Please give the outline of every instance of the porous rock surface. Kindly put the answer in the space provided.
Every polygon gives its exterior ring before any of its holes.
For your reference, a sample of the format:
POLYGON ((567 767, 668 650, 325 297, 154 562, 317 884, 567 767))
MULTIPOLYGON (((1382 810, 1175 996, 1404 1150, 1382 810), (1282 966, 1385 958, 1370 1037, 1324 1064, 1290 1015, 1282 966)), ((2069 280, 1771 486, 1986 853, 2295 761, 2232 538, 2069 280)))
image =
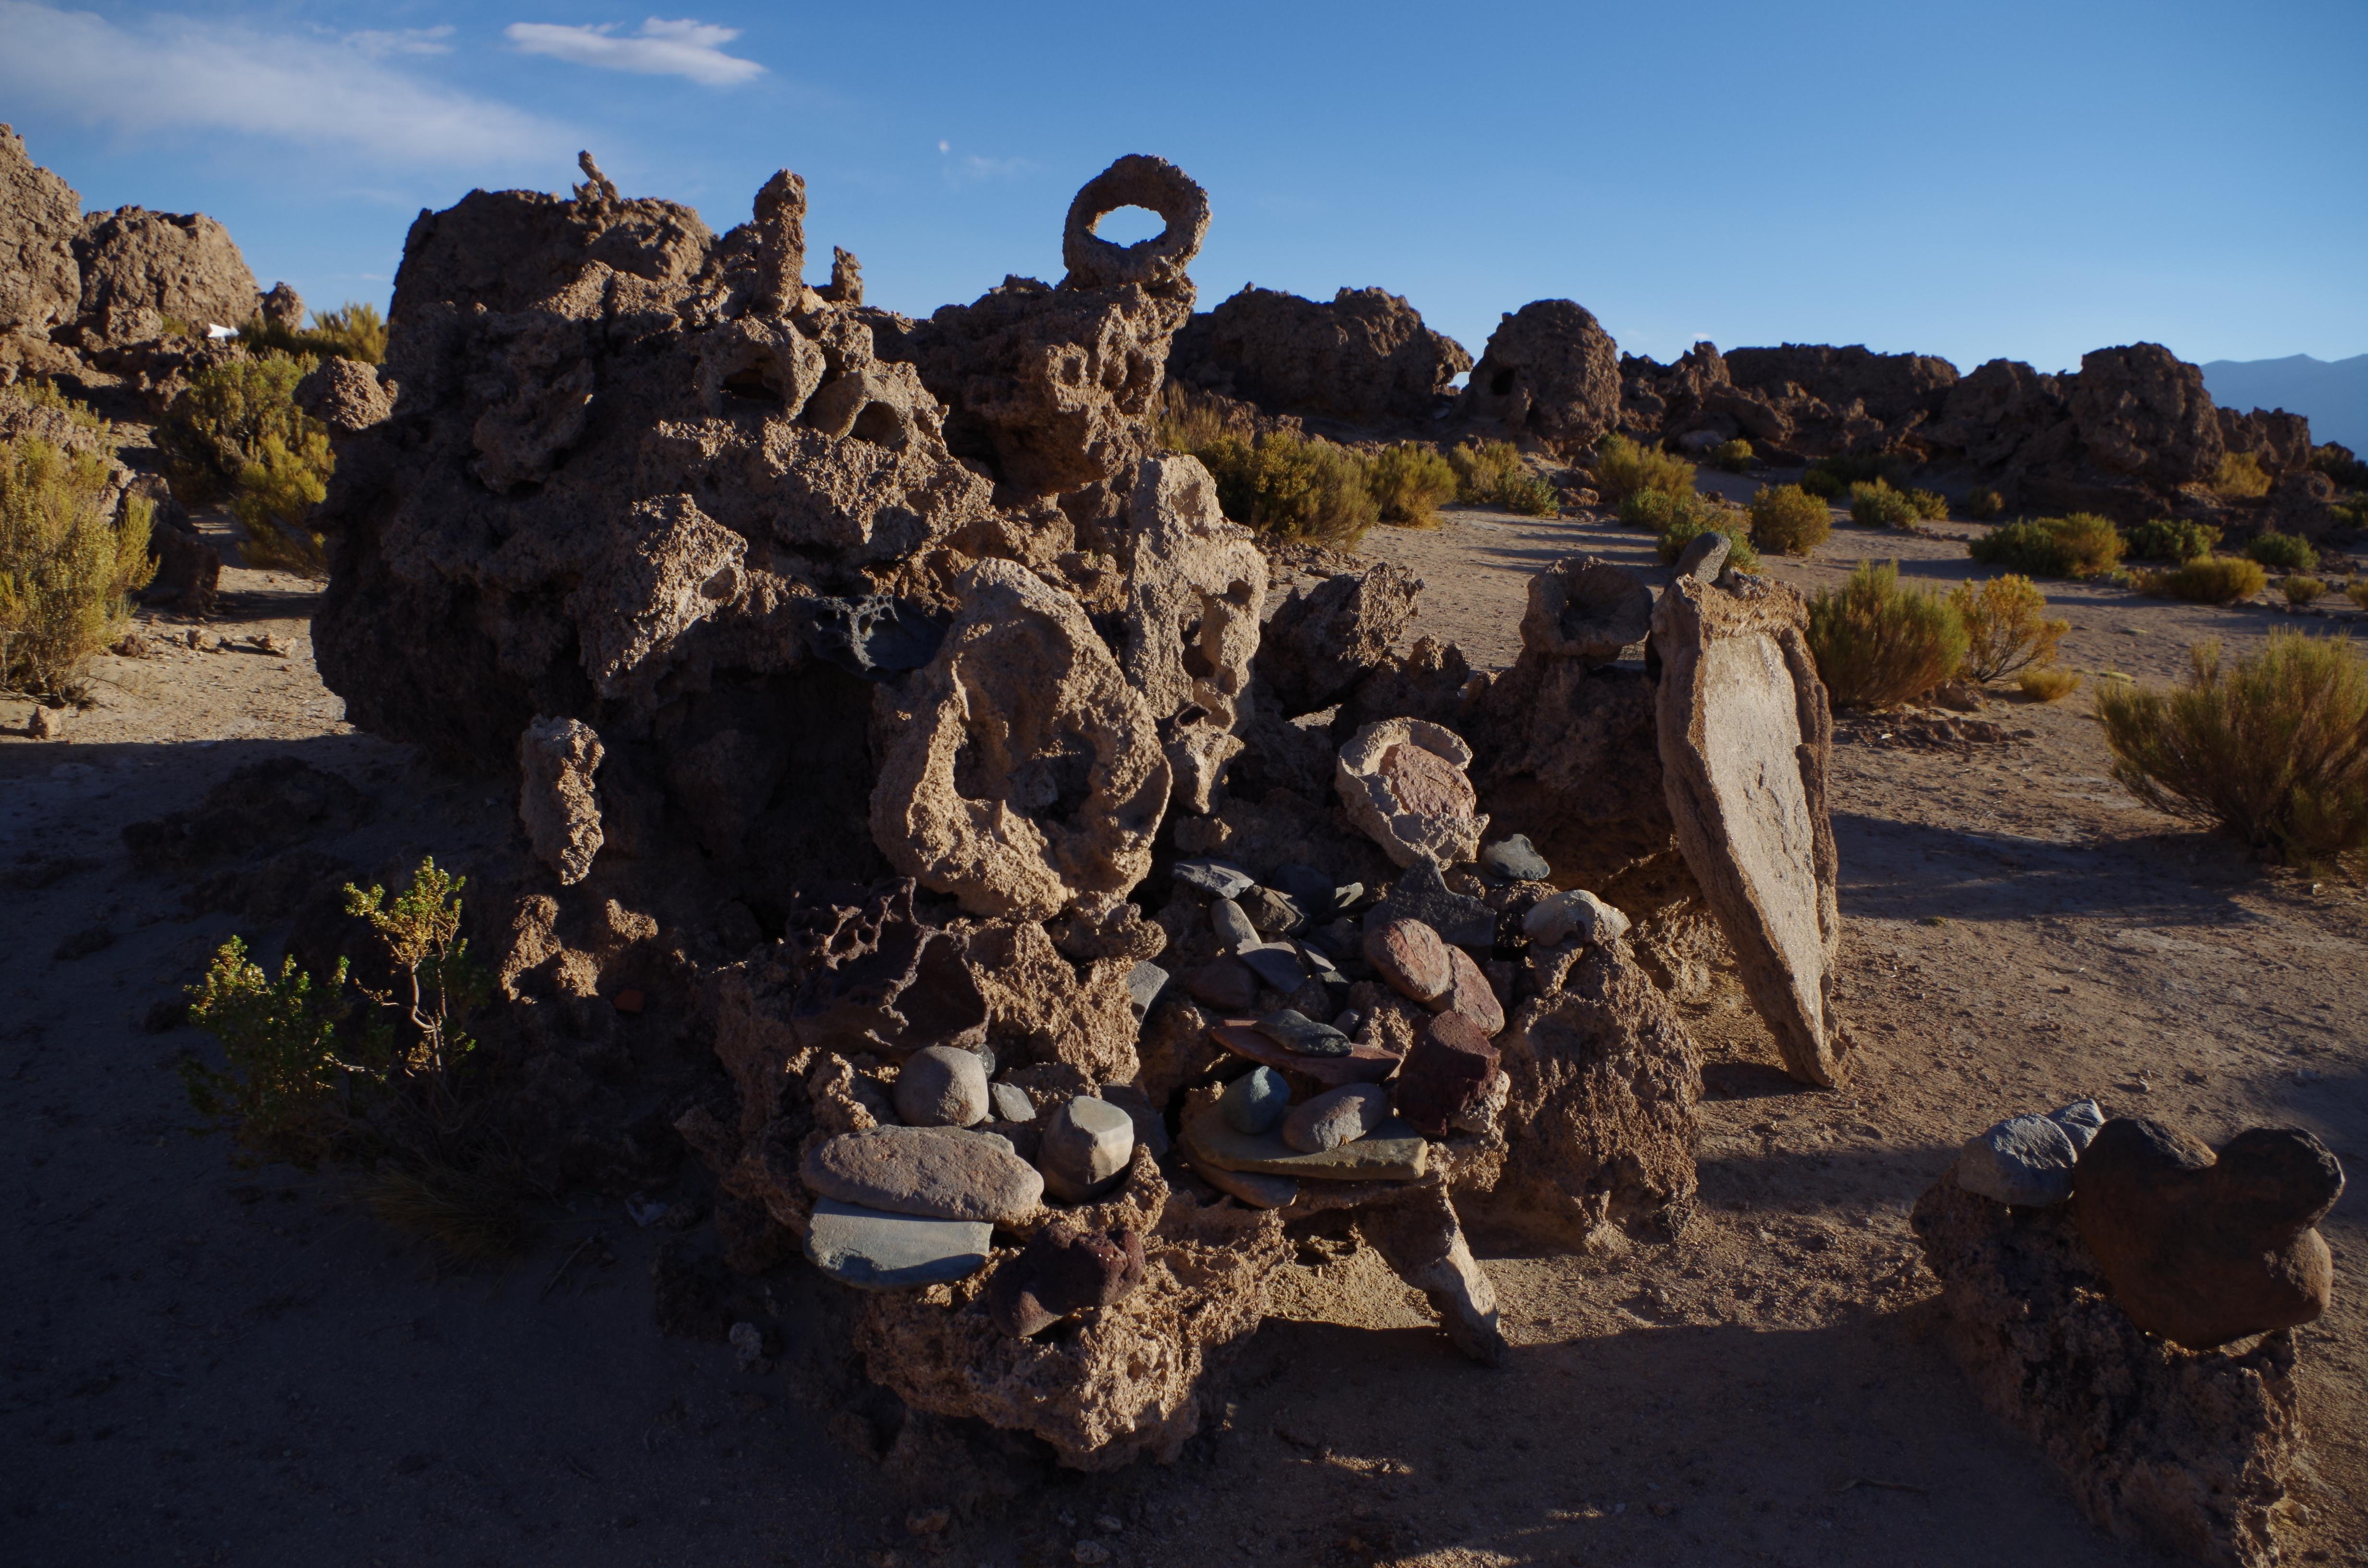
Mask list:
POLYGON ((74 320, 81 305, 81 273, 73 247, 83 225, 80 196, 58 175, 33 163, 21 138, 9 126, 0 125, 0 333, 21 332, 41 335, 74 320))
POLYGON ((1174 379, 1248 402, 1272 412, 1321 415, 1364 426, 1427 419, 1456 375, 1474 365, 1469 353, 1452 339, 1428 327, 1406 300, 1378 288, 1341 289, 1328 303, 1246 284, 1242 290, 1189 323, 1177 337, 1170 371, 1174 379))
POLYGON ((2282 1561, 2274 1535, 2276 1513, 2305 1459, 2292 1332, 2278 1330, 2241 1354, 2190 1350, 2140 1329, 2123 1309, 2067 1206, 2018 1210, 1963 1190, 1946 1175, 1917 1201, 1911 1216, 1928 1263, 1941 1280, 1946 1340, 1984 1404, 2031 1437, 2055 1465, 2084 1513, 2117 1536, 2145 1540, 2191 1560, 2238 1568, 2267 1568, 2282 1561))
POLYGON ((1664 786, 1679 844, 1737 960, 1744 986, 1775 1034, 1788 1071, 1807 1083, 1834 1087, 1843 1076, 1846 1047, 1831 1013, 1833 970, 1839 952, 1838 861, 1827 801, 1831 746, 1831 712, 1806 640, 1807 608, 1798 593, 1755 578, 1747 593, 1682 578, 1674 582, 1655 608, 1654 637, 1662 661, 1657 724, 1664 786))
POLYGON ((1406 868, 1425 858, 1450 864, 1475 859, 1488 818, 1474 812, 1475 793, 1463 770, 1473 758, 1470 746, 1455 733, 1428 721, 1397 719, 1367 725, 1339 750, 1336 765, 1336 787, 1350 821, 1365 832, 1395 864, 1406 868))
POLYGON ((520 817, 537 856, 557 874, 563 885, 579 882, 586 876, 604 839, 594 778, 605 755, 598 735, 578 719, 538 719, 521 733, 518 752, 520 817))
POLYGON ((1620 361, 1614 340, 1585 308, 1566 300, 1536 301, 1503 317, 1467 381, 1461 411, 1474 428, 1518 441, 1531 439, 1560 456, 1577 456, 1591 449, 1600 436, 1618 426, 1621 397, 1620 361))
POLYGON ((85 217, 74 245, 81 274, 79 314, 108 337, 153 336, 162 330, 162 317, 176 317, 201 334, 209 324, 239 325, 256 314, 262 295, 235 243, 220 222, 205 215, 164 213, 131 206, 85 217))

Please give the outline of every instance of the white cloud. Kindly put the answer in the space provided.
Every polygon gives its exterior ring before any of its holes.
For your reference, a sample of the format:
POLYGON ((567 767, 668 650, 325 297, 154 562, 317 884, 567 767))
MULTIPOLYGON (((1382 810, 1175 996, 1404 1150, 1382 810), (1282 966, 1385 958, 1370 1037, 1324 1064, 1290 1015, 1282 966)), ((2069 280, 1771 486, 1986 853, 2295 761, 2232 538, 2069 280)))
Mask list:
POLYGON ((197 131, 264 135, 311 147, 324 143, 356 148, 386 165, 483 167, 565 158, 579 141, 572 132, 529 113, 414 77, 380 60, 389 51, 367 40, 265 32, 233 23, 160 14, 123 27, 98 16, 17 0, 0 0, 0 98, 41 106, 71 119, 131 134, 197 131))
POLYGON ((504 36, 523 51, 596 67, 643 74, 677 75, 708 86, 733 86, 765 73, 757 62, 723 53, 722 46, 740 37, 740 30, 689 19, 667 20, 646 18, 636 34, 616 37, 617 23, 578 26, 517 22, 505 28, 504 36))
POLYGON ((392 30, 361 30, 344 35, 344 42, 374 59, 390 55, 439 55, 450 52, 450 40, 456 28, 448 24, 427 28, 410 28, 392 30))
POLYGON ((952 157, 951 141, 940 139, 937 150, 951 160, 941 165, 941 176, 948 181, 979 181, 1014 178, 1036 172, 1042 165, 1024 157, 997 158, 971 153, 952 157))

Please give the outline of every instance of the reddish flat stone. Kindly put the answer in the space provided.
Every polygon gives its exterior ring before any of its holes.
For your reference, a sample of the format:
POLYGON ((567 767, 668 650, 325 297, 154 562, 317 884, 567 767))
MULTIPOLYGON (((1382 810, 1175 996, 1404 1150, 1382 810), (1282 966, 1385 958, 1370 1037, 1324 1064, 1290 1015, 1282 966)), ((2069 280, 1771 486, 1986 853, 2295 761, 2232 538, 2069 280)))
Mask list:
POLYGON ((1212 1027, 1211 1036, 1218 1043, 1240 1057, 1281 1070, 1299 1074, 1329 1085, 1383 1082, 1399 1066, 1399 1057, 1368 1044, 1353 1043, 1349 1055, 1315 1058, 1292 1052, 1259 1031, 1253 1019, 1233 1019, 1212 1027))
POLYGON ((1483 1037, 1492 1037, 1502 1031, 1507 1022, 1504 1011, 1482 968, 1461 948, 1447 949, 1453 977, 1443 1002, 1433 1005, 1442 1006, 1445 1012, 1474 1024, 1483 1037))
POLYGON ((1499 1052, 1471 1021, 1451 1011, 1433 1018, 1408 1053, 1404 1073, 1394 1087, 1394 1102, 1400 1117, 1432 1137, 1446 1134, 1453 1119, 1479 1103, 1499 1065, 1499 1052))
POLYGON ((1389 747, 1378 769, 1401 808, 1415 814, 1432 819, 1470 819, 1476 809, 1476 794, 1463 770, 1448 759, 1408 741, 1389 747))
POLYGON ((1365 956, 1386 983, 1410 999, 1428 1006, 1439 1005, 1449 994, 1456 972, 1448 956, 1449 949, 1437 932, 1418 920, 1395 919, 1369 927, 1362 941, 1365 956))

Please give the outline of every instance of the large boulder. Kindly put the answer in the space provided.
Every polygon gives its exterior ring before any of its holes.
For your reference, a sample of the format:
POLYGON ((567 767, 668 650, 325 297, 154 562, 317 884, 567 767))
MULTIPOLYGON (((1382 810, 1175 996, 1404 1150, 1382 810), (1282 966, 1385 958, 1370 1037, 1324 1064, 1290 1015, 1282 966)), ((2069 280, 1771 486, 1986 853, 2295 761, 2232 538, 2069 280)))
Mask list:
POLYGON ((1931 444, 1959 450, 1978 466, 1994 467, 2005 463, 2040 433, 2066 420, 2064 377, 2042 374, 2026 363, 2003 359, 1988 360, 1949 388, 1939 415, 1923 432, 1931 444))
POLYGON ((1247 284, 1211 312, 1196 315, 1177 337, 1170 372, 1176 379, 1252 403, 1271 412, 1318 415, 1365 426, 1426 419, 1457 374, 1473 368, 1470 355, 1454 340, 1428 327, 1406 300, 1378 288, 1341 289, 1328 304, 1247 284))
POLYGON ((1827 804, 1832 725, 1827 696, 1806 641, 1807 608, 1797 592, 1763 579, 1731 578, 1733 588, 1680 576, 1664 592, 1654 615, 1653 637, 1663 665, 1657 698, 1657 730, 1663 784, 1678 843, 1736 959, 1745 988, 1777 1040, 1788 1071, 1804 1082, 1832 1088, 1842 1079, 1846 1047, 1830 1008, 1839 947, 1838 861, 1827 804))
POLYGON ((1307 714, 1339 703, 1385 661, 1414 615, 1422 583, 1405 568, 1383 561, 1354 571, 1335 574, 1306 588, 1296 588, 1276 607, 1263 635, 1257 672, 1287 716, 1307 714))
POLYGON ((1615 343, 1589 312, 1569 300, 1536 301, 1502 318, 1467 383, 1463 403, 1463 417, 1479 432, 1519 441, 1531 440, 1565 458, 1582 455, 1619 423, 1621 388, 1619 354, 1615 343))
POLYGON ((2087 353, 2068 392, 2067 407, 2086 461, 2101 472, 2164 490, 2214 477, 2226 449, 2218 418, 2199 366, 2182 361, 2161 345, 2142 343, 2087 353))
POLYGON ((1739 387, 1775 393, 1788 383, 1834 410, 1860 403, 1869 416, 1888 425, 1912 414, 1936 415, 1959 375, 1950 361, 1928 355, 1875 353, 1863 347, 1786 344, 1773 347, 1746 347, 1728 350, 1724 357, 1729 378, 1739 387))
POLYGON ((9 126, 0 125, 0 334, 21 332, 40 336, 74 320, 81 305, 82 283, 74 246, 83 226, 80 197, 62 177, 32 162, 22 140, 9 126))
POLYGON ((74 245, 81 274, 79 312, 86 332, 108 340, 157 335, 165 317, 176 318, 200 334, 208 324, 239 325, 256 314, 262 295, 235 243, 222 223, 206 215, 163 213, 131 206, 85 217, 74 245))

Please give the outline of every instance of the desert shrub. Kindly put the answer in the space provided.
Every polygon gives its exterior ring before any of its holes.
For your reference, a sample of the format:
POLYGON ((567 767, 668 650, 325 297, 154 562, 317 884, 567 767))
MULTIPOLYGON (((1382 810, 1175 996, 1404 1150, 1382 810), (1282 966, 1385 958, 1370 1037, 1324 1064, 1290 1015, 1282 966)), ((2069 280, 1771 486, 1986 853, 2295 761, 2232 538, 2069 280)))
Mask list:
POLYGON ((336 310, 313 312, 311 328, 290 329, 275 326, 258 313, 239 329, 240 341, 256 351, 274 351, 292 357, 339 357, 374 365, 383 361, 387 342, 387 327, 375 306, 363 302, 351 302, 336 310))
POLYGON ((1836 495, 1859 483, 1882 482, 1896 489, 1907 489, 1915 466, 1906 455, 1895 452, 1873 456, 1839 456, 1819 459, 1812 466, 1811 472, 1825 473, 1837 483, 1836 495))
POLYGON ((108 516, 107 502, 111 487, 108 462, 95 453, 68 453, 28 437, 0 449, 0 687, 46 696, 74 695, 74 670, 83 659, 113 641, 131 614, 128 595, 150 581, 155 569, 147 553, 153 507, 143 497, 127 497, 117 518, 108 516))
POLYGON ((1640 446, 1624 437, 1610 433, 1598 443, 1593 470, 1597 488, 1606 500, 1615 504, 1641 492, 1658 491, 1677 494, 1691 494, 1695 481, 1694 466, 1675 454, 1640 446))
POLYGON ((1811 600, 1809 640, 1820 674, 1837 708, 1876 708, 1913 700, 1955 676, 1967 649, 1966 632, 1954 608, 1937 593, 1900 585, 1896 562, 1862 562, 1840 588, 1819 593, 1811 600))
POLYGON ((1167 450, 1197 456, 1222 437, 1234 435, 1247 442, 1255 437, 1255 429, 1235 407, 1171 379, 1163 384, 1155 412, 1155 432, 1161 446, 1167 450))
POLYGON ((2226 499, 2254 499, 2265 495, 2271 487, 2271 480, 2252 453, 2225 453, 2210 486, 2214 493, 2226 499))
POLYGON ((326 978, 310 975, 287 958, 275 976, 254 963, 239 937, 225 943, 191 998, 190 1019, 217 1038, 223 1064, 185 1060, 181 1070, 191 1103, 216 1131, 228 1131, 243 1158, 287 1161, 310 1169, 327 1160, 370 1167, 365 1199, 388 1223, 425 1236, 458 1256, 481 1257, 518 1249, 530 1233, 523 1204, 529 1184, 486 1129, 482 1108, 465 1093, 461 1071, 475 1049, 463 1026, 491 993, 490 979, 459 936, 463 881, 441 870, 429 857, 398 894, 346 884, 346 911, 366 927, 375 949, 366 968, 390 978, 382 989, 360 984, 344 959, 326 978))
POLYGON ((1351 549, 1378 519, 1379 509, 1367 481, 1367 463, 1359 454, 1324 440, 1275 429, 1248 441, 1236 435, 1221 435, 1196 453, 1211 470, 1223 510, 1232 520, 1287 538, 1304 538, 1351 549))
POLYGON ((1434 447, 1423 443, 1406 442, 1391 445, 1371 458, 1367 481, 1382 521, 1418 527, 1433 526, 1439 506, 1454 498, 1458 490, 1458 476, 1452 464, 1434 447))
POLYGON ((1928 489, 1916 488, 1906 491, 1907 497, 1916 509, 1918 517, 1924 520, 1945 520, 1949 513, 1949 502, 1941 493, 1928 489))
POLYGON ((1807 556, 1831 535, 1831 512, 1827 503, 1804 492, 1799 485, 1761 486, 1749 502, 1750 535, 1754 544, 1786 555, 1807 556))
POLYGON ((1709 453, 1711 461, 1724 472, 1739 474, 1748 471, 1755 454, 1748 439, 1736 437, 1719 444, 1709 453))
POLYGON ((2157 518, 2140 523, 2127 531, 2126 551, 2131 559, 2179 562, 2211 553, 2218 545, 2223 535, 2219 528, 2188 519, 2157 518))
POLYGON ((2315 571, 2319 563, 2317 551, 2305 539, 2273 530, 2265 530, 2244 547, 2247 556, 2264 566, 2281 571, 2307 573, 2315 571))
POLYGON ((1618 509, 1619 519, 1627 526, 1662 534, 1681 519, 1699 519, 1707 516, 1711 504, 1693 492, 1640 491, 1623 499, 1618 509))
POLYGON ((1952 593, 1950 600, 1964 629, 1968 645, 1961 670, 1975 681, 1984 682, 2055 661, 2058 643, 2070 629, 2069 621, 2046 618, 2046 599, 2028 577, 2009 574, 1975 583, 1962 583, 1952 593))
POLYGON ((104 427, 108 422, 85 403, 63 391, 53 381, 38 378, 19 381, 12 389, 17 396, 29 404, 52 410, 64 415, 73 425, 80 428, 96 430, 104 427))
POLYGON ((1998 526, 1987 535, 1968 541, 1968 552, 1975 560, 2035 576, 2083 578, 2108 573, 2119 565, 2123 546, 2121 536, 2107 518, 2091 514, 2075 514, 2063 517, 2048 517, 1998 526))
POLYGON ((1737 572, 1758 573, 1763 564, 1751 540, 1748 519, 1738 508, 1708 506, 1695 508, 1678 517, 1658 535, 1656 552, 1664 564, 1674 564, 1691 543, 1702 533, 1714 531, 1725 535, 1730 542, 1729 564, 1737 572))
POLYGON ((1518 449, 1509 442, 1491 441, 1480 443, 1464 443, 1450 449, 1446 457, 1456 475, 1456 498, 1468 503, 1497 506, 1526 516, 1556 516, 1560 510, 1559 492, 1528 468, 1518 449))
POLYGON ((2313 576, 2302 574, 2292 574, 2285 577, 2280 585, 2282 592, 2289 604, 2298 607, 2310 605, 2325 594, 2328 585, 2321 580, 2313 576))
POLYGON ((1524 472, 1508 478, 1501 489, 1499 502, 1505 508, 1519 515, 1531 517, 1557 517, 1561 511, 1561 494, 1553 483, 1531 472, 1524 472))
POLYGON ((318 363, 314 358, 268 353, 203 369, 176 400, 156 432, 157 443, 167 455, 173 492, 188 506, 210 505, 235 492, 246 466, 264 460, 266 439, 276 437, 291 454, 306 451, 305 437, 326 429, 293 405, 294 386, 318 363))
POLYGON ((2226 606, 2263 591, 2268 578, 2260 563, 2238 557, 2212 555, 2200 557, 2166 571, 2134 573, 2131 585, 2148 597, 2176 598, 2193 602, 2226 606))
POLYGON ((1894 488, 1884 481, 1879 479, 1869 482, 1853 483, 1850 488, 1850 515, 1854 522, 1867 528, 1912 528, 1920 518, 1921 513, 1908 494, 1894 488))
POLYGON ((309 509, 326 496, 325 478, 335 464, 324 432, 307 432, 302 451, 291 452, 278 435, 266 436, 259 459, 245 465, 228 506, 247 533, 242 555, 248 565, 279 568, 313 578, 324 578, 328 572, 324 539, 305 523, 309 509))
POLYGON ((1988 488, 1976 488, 1968 492, 1964 505, 1966 515, 1976 521, 1988 521, 1999 516, 2004 510, 2004 499, 1997 490, 1988 488))
POLYGON ((1843 494, 1847 487, 1842 480, 1828 470, 1813 466, 1804 472, 1799 483, 1799 487, 1810 495, 1828 500, 1836 499, 1843 494))
POLYGON ((2051 703, 2059 700, 2078 688, 2081 679, 2077 673, 2054 665, 2034 665, 2021 669, 2017 677, 2018 687, 2025 697, 2041 702, 2051 703))
POLYGON ((2208 642, 2191 650, 2192 675, 2186 687, 2163 693, 2121 684, 2099 690, 2098 710, 2117 779, 2146 803, 2171 813, 2216 823, 2246 842, 2292 861, 2308 862, 2368 852, 2368 663, 2348 635, 2321 637, 2274 630, 2261 648, 2224 669, 2217 642, 2208 642))
POLYGON ((2363 609, 2368 609, 2368 580, 2355 578, 2347 582, 2345 588, 2346 597, 2356 606, 2363 609))

